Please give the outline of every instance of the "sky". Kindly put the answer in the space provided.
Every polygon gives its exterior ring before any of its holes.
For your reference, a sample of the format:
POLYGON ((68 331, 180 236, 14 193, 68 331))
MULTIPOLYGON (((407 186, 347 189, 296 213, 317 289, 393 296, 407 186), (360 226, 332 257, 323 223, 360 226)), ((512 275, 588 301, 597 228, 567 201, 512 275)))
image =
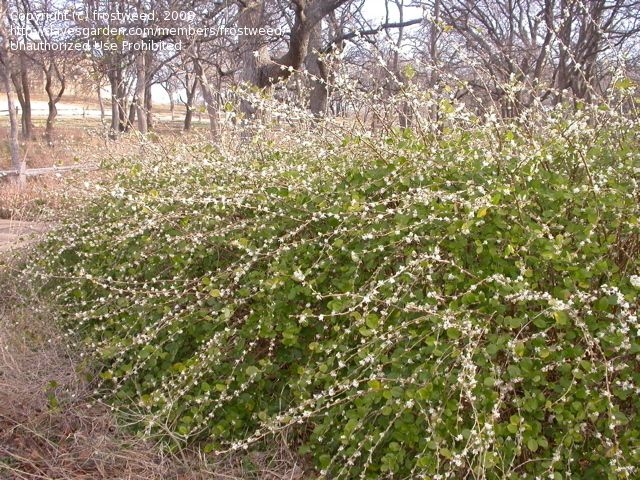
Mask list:
MULTIPOLYGON (((378 21, 375 23, 381 23, 385 18, 386 13, 384 0, 366 0, 364 6, 363 11, 367 17, 374 21, 378 21)), ((405 19, 409 19, 416 18, 422 15, 421 8, 413 7, 405 7, 404 12, 405 19)), ((395 5, 390 5, 390 21, 398 21, 398 11, 395 5)), ((408 0, 405 0, 405 3, 409 3, 408 0)))

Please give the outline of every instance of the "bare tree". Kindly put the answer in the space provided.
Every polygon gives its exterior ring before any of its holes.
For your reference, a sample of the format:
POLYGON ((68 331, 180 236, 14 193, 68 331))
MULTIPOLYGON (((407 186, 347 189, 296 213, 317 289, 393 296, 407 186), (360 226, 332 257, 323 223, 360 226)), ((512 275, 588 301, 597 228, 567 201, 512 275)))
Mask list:
MULTIPOLYGON (((274 59, 269 51, 269 47, 255 30, 265 25, 265 0, 249 0, 239 2, 242 7, 239 24, 253 34, 243 36, 242 55, 242 80, 260 88, 266 88, 281 80, 288 78, 292 73, 300 68, 307 57, 310 41, 315 27, 329 14, 351 0, 292 0, 287 4, 293 11, 294 19, 286 50, 284 54, 274 59)), ((249 114, 253 113, 251 107, 245 104, 243 110, 249 114)))
POLYGON ((198 76, 196 74, 192 74, 185 65, 183 81, 183 86, 186 96, 184 103, 186 110, 183 125, 183 131, 190 131, 192 126, 192 122, 194 110, 194 101, 198 90, 199 82, 198 76))
POLYGON ((12 68, 10 76, 16 91, 17 97, 20 104, 21 112, 21 117, 22 135, 23 139, 28 140, 32 139, 34 134, 34 126, 32 118, 31 90, 28 73, 29 69, 28 65, 29 61, 26 57, 23 52, 19 52, 12 68))
POLYGON ((534 98, 531 93, 538 92, 538 99, 552 98, 557 103, 563 100, 564 92, 569 92, 574 99, 590 101, 599 88, 598 61, 609 51, 635 39, 640 31, 637 13, 640 9, 639 0, 450 0, 439 5, 443 23, 452 29, 451 34, 457 36, 465 50, 483 65, 484 77, 470 80, 478 88, 491 87, 489 94, 501 104, 506 114, 514 114, 531 103, 534 98), (507 92, 502 86, 513 81, 525 84, 529 88, 515 95, 507 92))
POLYGON ((193 60, 194 70, 200 85, 202 94, 209 118, 210 130, 210 135, 212 140, 216 140, 219 135, 218 105, 213 93, 213 89, 208 80, 199 58, 195 57, 193 60))
POLYGON ((51 58, 48 65, 44 64, 43 68, 45 75, 45 89, 48 99, 48 114, 46 124, 45 135, 49 144, 53 145, 53 139, 54 123, 57 116, 57 105, 64 93, 66 88, 66 77, 65 73, 66 63, 61 68, 55 58, 51 58), (54 88, 54 75, 58 85, 57 92, 54 88))
POLYGON ((26 182, 26 162, 20 159, 20 155, 18 139, 18 128, 12 91, 8 73, 10 70, 10 64, 9 57, 6 45, 8 37, 4 23, 0 20, 0 35, 2 38, 2 43, 0 43, 0 79, 3 89, 6 94, 10 128, 10 143, 11 163, 12 167, 17 173, 17 183, 23 186, 26 182))
POLYGON ((147 116, 145 110, 145 93, 147 80, 146 79, 145 57, 144 52, 139 52, 136 56, 136 72, 137 78, 136 82, 135 103, 137 115, 137 122, 138 129, 143 135, 147 133, 147 116))

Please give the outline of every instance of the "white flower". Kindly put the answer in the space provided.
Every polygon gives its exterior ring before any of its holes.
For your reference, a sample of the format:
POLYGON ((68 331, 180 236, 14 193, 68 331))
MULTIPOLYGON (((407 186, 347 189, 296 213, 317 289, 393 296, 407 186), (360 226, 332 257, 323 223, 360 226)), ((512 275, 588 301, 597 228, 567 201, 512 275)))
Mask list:
POLYGON ((638 275, 632 275, 630 278, 630 282, 632 285, 633 286, 637 288, 640 288, 640 276, 638 275))
POLYGON ((296 281, 300 282, 304 281, 305 277, 304 273, 300 270, 298 269, 293 273, 293 277, 296 281))

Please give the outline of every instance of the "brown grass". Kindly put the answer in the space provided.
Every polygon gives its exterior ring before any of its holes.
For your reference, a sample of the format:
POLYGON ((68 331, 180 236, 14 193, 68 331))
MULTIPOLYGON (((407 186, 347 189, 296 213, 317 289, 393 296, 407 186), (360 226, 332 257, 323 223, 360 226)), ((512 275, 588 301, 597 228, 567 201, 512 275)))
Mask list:
MULTIPOLYGON (((60 141, 53 146, 48 146, 42 138, 27 142, 21 142, 21 148, 27 159, 28 168, 34 168, 67 165, 99 165, 104 158, 124 156, 133 152, 140 146, 135 133, 123 135, 117 142, 108 141, 103 133, 96 127, 75 128, 72 121, 64 120, 59 128, 60 141)), ((70 203, 68 198, 70 193, 76 193, 82 189, 78 186, 86 180, 94 181, 103 174, 99 172, 78 170, 69 172, 47 174, 29 178, 26 187, 20 188, 7 178, 0 178, 0 218, 22 220, 39 221, 50 217, 63 208, 72 208, 75 201, 70 203)), ((4 148, 8 154, 0 156, 0 170, 9 168, 8 140, 2 139, 7 132, 0 118, 0 154, 4 148)))
POLYGON ((30 179, 25 188, 20 188, 14 183, 0 180, 0 219, 11 219, 20 220, 41 221, 46 215, 46 207, 52 206, 54 209, 59 201, 62 185, 58 178, 49 176, 45 176, 38 178, 30 179))
MULTIPOLYGON (((100 122, 95 120, 86 120, 86 121, 66 119, 60 122, 55 131, 53 145, 49 144, 44 137, 44 127, 43 120, 35 119, 34 139, 27 141, 19 139, 21 157, 26 160, 28 168, 36 168, 57 165, 68 165, 82 161, 78 154, 90 147, 95 147, 100 141, 100 137, 97 133, 101 127, 100 122)), ((0 120, 0 170, 10 169, 9 131, 6 118, 0 120)))
MULTIPOLYGON (((45 129, 45 119, 40 117, 34 117, 34 134, 32 140, 19 140, 21 158, 26 160, 28 168, 37 168, 55 165, 70 165, 78 163, 84 163, 91 160, 97 150, 102 150, 111 144, 107 139, 109 118, 106 119, 106 124, 102 124, 99 118, 67 118, 61 117, 56 122, 53 137, 53 143, 49 143, 44 135, 45 129)), ((183 138, 182 125, 182 112, 176 112, 175 120, 157 118, 154 125, 154 132, 167 137, 183 138)), ((0 117, 0 170, 10 170, 9 126, 7 117, 0 117)), ((194 131, 207 130, 207 119, 199 120, 196 114, 193 124, 194 131)), ((124 134, 124 138, 131 137, 135 138, 135 132, 124 134)), ((163 108, 162 114, 167 115, 163 108)))

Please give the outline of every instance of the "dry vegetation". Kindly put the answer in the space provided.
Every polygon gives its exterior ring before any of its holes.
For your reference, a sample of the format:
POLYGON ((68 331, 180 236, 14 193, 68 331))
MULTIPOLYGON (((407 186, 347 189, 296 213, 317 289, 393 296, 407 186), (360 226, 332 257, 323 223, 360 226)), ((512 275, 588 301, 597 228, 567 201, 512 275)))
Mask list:
MULTIPOLYGON (((9 478, 154 478, 170 472, 166 460, 149 452, 145 445, 139 444, 117 430, 113 417, 102 407, 88 403, 89 386, 80 377, 72 354, 56 332, 46 308, 35 300, 35 296, 20 294, 13 289, 3 294, 1 315, 3 335, 1 339, 2 354, 0 367, 2 372, 0 394, 0 470, 9 478)), ((4 278, 5 287, 10 279, 4 278)))
MULTIPOLYGON (((98 119, 65 119, 60 121, 56 129, 56 137, 59 141, 52 145, 47 144, 43 134, 44 130, 43 119, 36 119, 36 136, 32 141, 21 141, 21 155, 26 158, 28 168, 77 165, 98 165, 106 158, 130 153, 140 148, 139 138, 135 132, 123 136, 119 142, 108 141, 106 132, 98 119)), ((34 177, 30 177, 26 188, 20 188, 0 177, 0 219, 9 219, 33 221, 41 221, 48 219, 66 205, 64 196, 71 191, 78 193, 78 189, 70 186, 77 185, 80 180, 85 181, 87 172, 77 173, 62 172, 34 177)), ((6 118, 0 117, 0 170, 10 169, 8 130, 6 118)), ((181 130, 170 122, 164 122, 158 125, 157 133, 166 139, 183 136, 181 130)), ((199 134, 197 130, 189 135, 196 138, 199 134)))
MULTIPOLYGON (((46 115, 42 110, 34 113, 34 132, 33 139, 20 142, 20 156, 26 159, 28 168, 36 168, 94 162, 96 153, 103 154, 106 148, 111 151, 113 144, 108 141, 108 126, 101 121, 98 115, 99 107, 94 99, 73 98, 65 98, 65 106, 73 109, 70 114, 62 112, 56 123, 53 145, 49 143, 45 137, 46 115), (86 117, 81 113, 86 109, 86 117)), ((173 121, 168 106, 162 104, 153 108, 156 120, 155 132, 164 136, 183 136, 182 128, 183 107, 177 105, 173 121)), ((0 170, 10 170, 9 127, 5 109, 3 117, 1 108, 6 108, 6 96, 0 94, 0 154, 0 170)), ((206 125, 201 113, 196 113, 193 123, 195 131, 206 129, 206 125)), ((34 101, 45 102, 44 97, 35 96, 34 101)), ((107 102, 104 108, 111 108, 107 102)), ((133 132, 130 136, 137 136, 133 132)))
MULTIPOLYGON (((36 129, 36 134, 33 140, 26 142, 21 140, 21 157, 26 158, 28 168, 37 168, 58 165, 68 165, 87 161, 80 155, 94 149, 98 146, 104 146, 104 140, 97 134, 101 127, 99 120, 91 119, 66 119, 60 123, 56 131, 57 142, 50 146, 44 138, 44 119, 37 118, 35 123, 36 129)), ((9 132, 6 118, 0 118, 0 170, 10 169, 9 132)))

